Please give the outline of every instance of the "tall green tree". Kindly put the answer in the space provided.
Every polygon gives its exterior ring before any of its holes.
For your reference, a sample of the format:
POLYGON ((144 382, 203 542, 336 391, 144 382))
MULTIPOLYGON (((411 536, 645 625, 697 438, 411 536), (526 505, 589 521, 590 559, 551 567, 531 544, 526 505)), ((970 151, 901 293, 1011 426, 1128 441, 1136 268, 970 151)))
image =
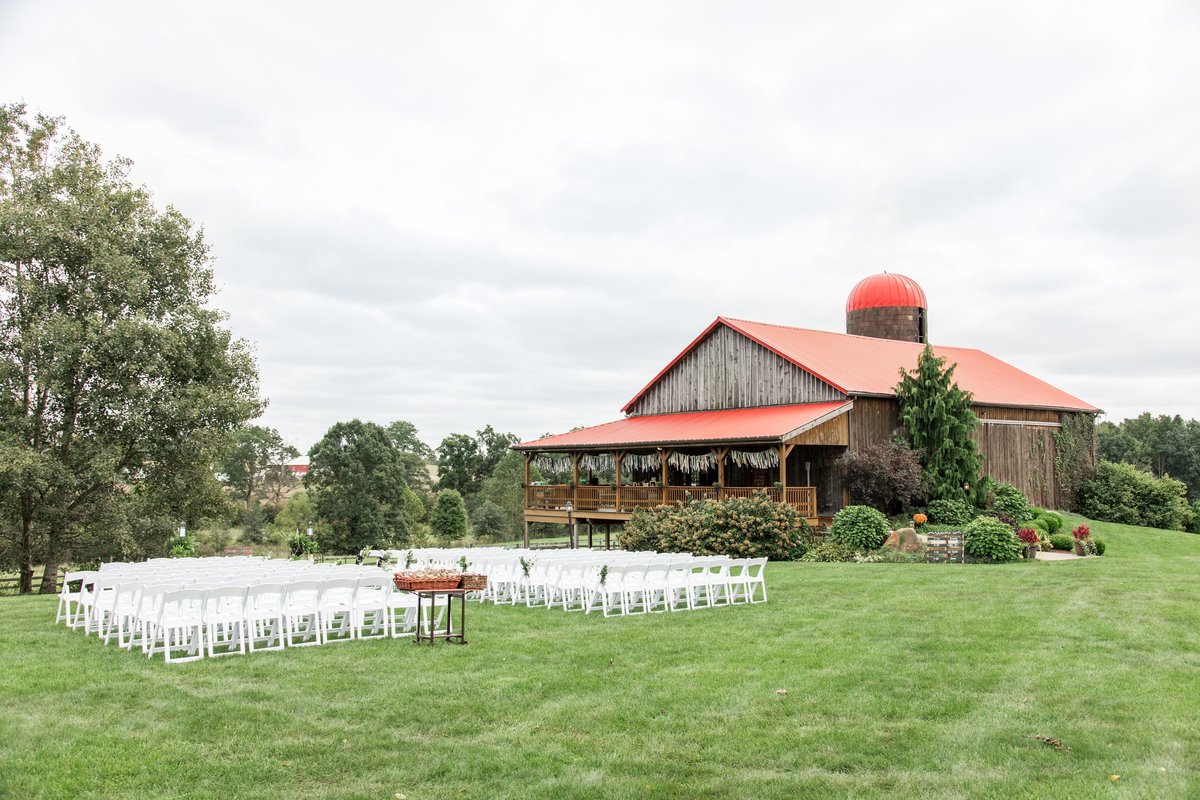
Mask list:
POLYGON ((970 408, 972 397, 970 393, 960 389, 953 379, 955 365, 945 366, 945 359, 936 356, 931 346, 926 344, 913 371, 900 369, 901 378, 895 389, 899 407, 900 422, 905 426, 910 446, 921 453, 923 483, 932 499, 968 499, 969 488, 978 482, 983 460, 971 435, 979 421, 970 408))
POLYGON ((439 492, 429 516, 431 529, 435 535, 445 542, 463 538, 467 532, 468 516, 462 496, 456 491, 452 489, 444 489, 439 492))
POLYGON ((514 434, 497 432, 490 424, 473 436, 457 433, 451 434, 444 439, 437 449, 437 459, 439 470, 438 489, 455 489, 466 498, 478 493, 485 479, 489 477, 499 462, 519 440, 514 434))
MULTIPOLYGON (((499 513, 502 523, 500 532, 511 537, 517 536, 522 530, 524 518, 525 499, 524 482, 524 457, 518 452, 509 450, 499 461, 489 477, 485 479, 480 493, 484 503, 491 503, 499 513)), ((540 472, 532 476, 535 480, 540 478, 540 472)))
POLYGON ((1184 483, 1191 498, 1200 498, 1200 421, 1194 419, 1184 420, 1181 416, 1155 415, 1145 412, 1138 416, 1115 423, 1106 421, 1096 425, 1098 457, 1102 460, 1132 464, 1153 473, 1157 477, 1171 477, 1184 483))
POLYGON ((431 463, 435 460, 434 452, 425 442, 420 439, 417 427, 411 422, 404 420, 395 420, 387 426, 387 432, 397 449, 403 452, 412 453, 431 463))
POLYGON ((323 523, 319 537, 322 550, 328 552, 354 552, 366 547, 404 543, 408 533, 405 497, 406 485, 399 453, 385 429, 378 424, 355 419, 334 424, 310 451, 310 465, 305 477, 305 486, 311 494, 317 517, 323 523))
POLYGON ((221 461, 221 468, 225 484, 237 492, 239 498, 248 508, 257 492, 261 492, 269 486, 277 487, 276 503, 280 500, 282 493, 286 488, 286 480, 283 476, 285 462, 299 455, 299 451, 293 446, 285 442, 276 429, 257 425, 245 425, 234 431, 221 461))
MULTIPOLYGON (((211 473, 218 451, 229 431, 261 413, 255 364, 245 344, 225 330, 223 314, 210 306, 214 288, 208 250, 198 229, 173 207, 157 208, 148 191, 129 182, 129 160, 104 161, 98 147, 83 140, 59 119, 31 115, 21 104, 0 106, 0 486, 5 513, 0 516, 0 534, 19 571, 21 592, 31 592, 34 557, 45 561, 49 575, 74 551, 104 535, 105 526, 128 515, 135 498, 158 508, 188 501, 179 491, 181 474, 211 473)), ((174 518, 207 511, 194 505, 169 509, 174 518)))

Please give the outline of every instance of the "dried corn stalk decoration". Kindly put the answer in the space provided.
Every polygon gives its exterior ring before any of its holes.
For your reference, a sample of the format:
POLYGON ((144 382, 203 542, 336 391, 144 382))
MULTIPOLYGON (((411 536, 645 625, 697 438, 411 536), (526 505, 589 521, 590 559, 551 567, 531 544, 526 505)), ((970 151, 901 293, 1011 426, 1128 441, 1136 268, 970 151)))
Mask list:
POLYGON ((687 473, 715 468, 717 462, 711 453, 689 454, 674 452, 668 457, 668 463, 675 468, 687 473))
POLYGON ((628 470, 641 472, 648 471, 657 471, 661 469, 661 455, 658 453, 650 453, 648 454, 627 454, 623 460, 623 467, 628 470))
POLYGON ((590 470, 595 472, 611 470, 616 466, 612 454, 604 453, 598 454, 586 454, 581 457, 579 462, 581 470, 590 470))
POLYGON ((553 474, 560 474, 572 472, 573 466, 572 460, 569 456, 549 455, 539 455, 533 461, 533 465, 543 472, 553 474))
POLYGON ((731 451, 729 456, 733 464, 743 468, 764 469, 770 469, 779 467, 779 456, 778 451, 772 449, 761 451, 752 452, 742 451, 731 451))

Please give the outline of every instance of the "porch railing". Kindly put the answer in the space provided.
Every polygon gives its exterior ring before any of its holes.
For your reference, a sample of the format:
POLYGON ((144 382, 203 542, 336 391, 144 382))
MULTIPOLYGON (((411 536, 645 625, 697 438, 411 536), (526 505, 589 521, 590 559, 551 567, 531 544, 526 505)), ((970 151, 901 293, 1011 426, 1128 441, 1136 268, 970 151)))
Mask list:
POLYGON ((806 518, 815 518, 817 514, 816 487, 738 487, 591 485, 578 486, 564 485, 528 485, 526 489, 526 509, 564 510, 569 502, 575 512, 600 511, 630 514, 634 509, 677 504, 691 499, 718 500, 752 496, 758 492, 764 492, 775 502, 785 502, 794 507, 806 518))

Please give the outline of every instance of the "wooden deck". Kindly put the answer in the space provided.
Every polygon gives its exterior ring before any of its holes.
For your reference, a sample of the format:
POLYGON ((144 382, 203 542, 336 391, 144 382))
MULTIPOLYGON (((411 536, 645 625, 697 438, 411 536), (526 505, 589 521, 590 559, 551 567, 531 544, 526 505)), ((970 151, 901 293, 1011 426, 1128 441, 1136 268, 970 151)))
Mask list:
POLYGON ((557 485, 526 485, 525 520, 529 522, 544 522, 566 524, 572 519, 615 522, 628 520, 636 508, 651 508, 661 505, 671 505, 693 499, 719 500, 752 496, 758 492, 764 492, 776 502, 785 502, 794 507, 812 524, 818 524, 816 487, 735 487, 592 485, 576 486, 561 484, 557 485))

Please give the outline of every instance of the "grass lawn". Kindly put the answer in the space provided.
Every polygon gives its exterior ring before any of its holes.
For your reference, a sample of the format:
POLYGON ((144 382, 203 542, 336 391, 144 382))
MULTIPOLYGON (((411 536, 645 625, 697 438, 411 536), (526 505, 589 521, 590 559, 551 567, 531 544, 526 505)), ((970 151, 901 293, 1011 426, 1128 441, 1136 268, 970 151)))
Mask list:
POLYGON ((409 640, 360 642, 167 666, 53 625, 53 598, 5 598, 0 608, 0 797, 27 798, 395 798, 800 798, 857 797, 1038 798, 1186 798, 1200 794, 1200 536, 1097 523, 1092 529, 1109 543, 1107 556, 1073 562, 1004 565, 779 564, 768 567, 769 604, 690 613, 606 620, 558 611, 470 606, 468 647, 417 648, 409 640), (1031 738, 1054 736, 1072 749, 1062 753, 1031 738))

